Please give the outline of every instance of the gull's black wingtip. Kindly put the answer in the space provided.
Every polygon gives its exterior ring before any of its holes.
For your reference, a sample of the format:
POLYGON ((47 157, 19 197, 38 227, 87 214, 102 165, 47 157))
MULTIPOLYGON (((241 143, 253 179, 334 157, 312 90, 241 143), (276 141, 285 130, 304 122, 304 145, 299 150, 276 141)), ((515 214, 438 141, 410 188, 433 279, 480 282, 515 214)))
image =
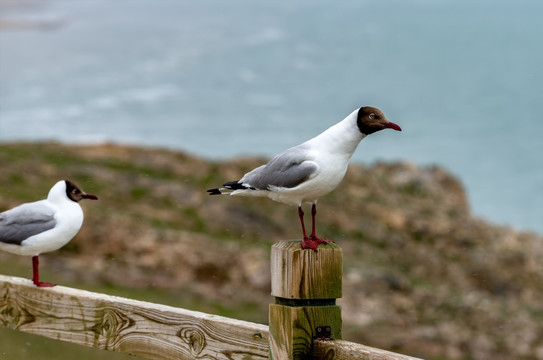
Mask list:
POLYGON ((217 188, 213 189, 210 189, 206 191, 210 194, 208 195, 220 195, 221 193, 219 189, 217 188))

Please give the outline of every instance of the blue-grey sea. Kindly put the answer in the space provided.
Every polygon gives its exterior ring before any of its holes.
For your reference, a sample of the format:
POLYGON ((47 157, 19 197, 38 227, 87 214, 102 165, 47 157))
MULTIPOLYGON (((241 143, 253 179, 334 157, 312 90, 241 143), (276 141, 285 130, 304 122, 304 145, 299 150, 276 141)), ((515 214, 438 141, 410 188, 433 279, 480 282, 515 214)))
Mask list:
POLYGON ((419 165, 439 164, 463 180, 474 214, 496 223, 543 234, 543 2, 539 0, 347 0, 343 1, 155 0, 27 0, 0 6, 0 74, 0 141, 53 140, 72 143, 114 142, 179 149, 211 159, 224 159, 242 155, 269 156, 314 136, 364 104, 380 107, 390 120, 399 124, 404 132, 382 131, 363 140, 352 160, 359 163, 402 160, 419 165))

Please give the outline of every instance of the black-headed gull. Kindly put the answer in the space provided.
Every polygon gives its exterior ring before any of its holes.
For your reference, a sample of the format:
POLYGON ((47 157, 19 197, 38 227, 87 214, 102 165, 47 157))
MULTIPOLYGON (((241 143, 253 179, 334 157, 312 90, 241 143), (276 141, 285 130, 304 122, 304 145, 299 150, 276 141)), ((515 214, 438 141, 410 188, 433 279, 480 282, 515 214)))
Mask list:
POLYGON ((56 285, 48 282, 40 282, 39 277, 39 254, 56 250, 62 247, 74 237, 81 227, 84 216, 81 208, 78 202, 83 199, 97 200, 96 196, 84 192, 73 183, 62 179, 51 188, 46 199, 30 203, 25 203, 7 211, 0 213, 0 250, 23 256, 32 256, 33 270, 33 283, 39 287, 50 287, 56 285))
POLYGON ((315 220, 317 200, 331 191, 340 183, 346 172, 350 158, 356 149, 360 141, 370 134, 388 128, 401 131, 399 126, 387 120, 384 114, 378 108, 366 106, 355 110, 343 120, 317 136, 297 146, 291 148, 279 154, 267 163, 247 173, 239 180, 225 183, 222 188, 206 190, 212 195, 226 194, 235 195, 268 197, 275 201, 298 206, 298 212, 303 232, 302 249, 310 248, 316 251, 319 244, 329 242, 329 240, 318 238, 315 233, 315 220), (310 236, 306 236, 302 207, 302 203, 312 203, 312 231, 310 236))

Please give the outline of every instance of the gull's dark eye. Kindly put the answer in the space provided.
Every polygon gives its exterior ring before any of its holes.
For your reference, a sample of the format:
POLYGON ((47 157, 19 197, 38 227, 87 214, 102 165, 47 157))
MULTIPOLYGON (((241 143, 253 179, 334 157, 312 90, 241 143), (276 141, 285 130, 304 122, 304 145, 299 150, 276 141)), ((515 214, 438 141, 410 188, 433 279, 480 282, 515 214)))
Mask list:
POLYGON ((374 113, 370 113, 369 118, 373 120, 375 118, 375 114, 374 113))

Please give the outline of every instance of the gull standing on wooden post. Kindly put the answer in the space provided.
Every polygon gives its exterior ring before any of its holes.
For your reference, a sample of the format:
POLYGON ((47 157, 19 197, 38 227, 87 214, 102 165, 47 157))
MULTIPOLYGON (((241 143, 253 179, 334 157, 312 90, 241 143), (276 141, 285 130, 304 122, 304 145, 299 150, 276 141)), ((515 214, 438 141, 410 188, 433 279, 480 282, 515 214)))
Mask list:
POLYGON ((61 180, 54 185, 49 192, 47 199, 20 205, 10 210, 0 213, 0 250, 23 256, 32 256, 33 270, 33 283, 39 287, 50 287, 56 285, 48 282, 39 281, 39 254, 57 250, 69 242, 77 233, 81 227, 84 216, 81 208, 78 202, 83 199, 97 200, 96 196, 84 192, 73 183, 67 180, 61 180))
POLYGON ((284 203, 298 206, 298 212, 303 234, 302 248, 317 250, 318 244, 330 242, 316 236, 315 221, 317 200, 337 187, 345 175, 349 161, 360 141, 369 135, 378 131, 389 128, 398 131, 402 131, 398 125, 389 121, 381 111, 375 107, 365 106, 354 111, 342 121, 329 128, 319 135, 297 146, 291 148, 279 154, 266 164, 259 167, 245 174, 240 180, 224 183, 222 188, 206 190, 212 195, 226 194, 235 195, 268 197, 273 200, 284 203), (304 223, 302 207, 302 203, 312 203, 312 228, 311 235, 307 236, 304 223))

